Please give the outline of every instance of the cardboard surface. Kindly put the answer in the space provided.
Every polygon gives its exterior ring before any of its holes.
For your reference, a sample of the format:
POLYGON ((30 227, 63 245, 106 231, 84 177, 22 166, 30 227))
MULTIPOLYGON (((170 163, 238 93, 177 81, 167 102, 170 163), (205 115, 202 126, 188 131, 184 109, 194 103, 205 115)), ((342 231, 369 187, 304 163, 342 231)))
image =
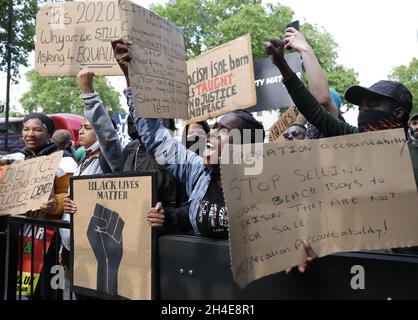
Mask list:
POLYGON ((403 129, 336 137, 320 140, 284 142, 265 144, 263 153, 258 155, 242 154, 242 158, 255 157, 263 166, 260 174, 254 176, 246 175, 245 165, 221 165, 223 188, 229 216, 232 270, 236 281, 242 287, 258 278, 288 269, 304 261, 305 253, 302 241, 306 240, 319 256, 345 251, 385 249, 418 245, 418 198, 410 156, 403 129))
POLYGON ((117 177, 73 179, 72 183, 73 198, 77 205, 78 210, 73 219, 74 237, 74 285, 132 299, 147 300, 151 298, 151 228, 146 222, 146 216, 152 205, 152 176, 133 176, 131 177, 117 177))
POLYGON ((41 204, 47 202, 54 188, 54 179, 64 152, 60 151, 47 156, 38 157, 2 167, 2 173, 0 176, 0 215, 5 214, 9 214, 13 215, 22 214, 32 210, 39 210, 41 204))

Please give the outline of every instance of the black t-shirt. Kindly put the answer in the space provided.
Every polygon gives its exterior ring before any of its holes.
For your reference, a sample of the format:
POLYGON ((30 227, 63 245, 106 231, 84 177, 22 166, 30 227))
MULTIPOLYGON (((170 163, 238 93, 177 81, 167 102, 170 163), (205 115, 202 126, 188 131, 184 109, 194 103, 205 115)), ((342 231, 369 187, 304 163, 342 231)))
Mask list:
POLYGON ((196 221, 198 229, 202 234, 204 236, 211 238, 228 239, 228 224, 227 207, 226 209, 222 190, 216 181, 211 181, 204 197, 200 202, 198 212, 196 217, 196 221))

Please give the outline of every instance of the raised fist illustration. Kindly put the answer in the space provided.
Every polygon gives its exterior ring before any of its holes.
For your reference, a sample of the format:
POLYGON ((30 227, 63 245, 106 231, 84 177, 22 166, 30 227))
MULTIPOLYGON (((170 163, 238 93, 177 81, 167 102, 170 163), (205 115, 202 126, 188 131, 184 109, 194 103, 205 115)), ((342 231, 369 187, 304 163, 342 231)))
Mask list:
POLYGON ((117 212, 113 211, 98 204, 96 204, 94 212, 89 224, 87 232, 87 236, 98 263, 97 278, 97 290, 111 294, 116 295, 118 294, 118 272, 123 253, 123 246, 122 233, 124 226, 124 222, 117 212))

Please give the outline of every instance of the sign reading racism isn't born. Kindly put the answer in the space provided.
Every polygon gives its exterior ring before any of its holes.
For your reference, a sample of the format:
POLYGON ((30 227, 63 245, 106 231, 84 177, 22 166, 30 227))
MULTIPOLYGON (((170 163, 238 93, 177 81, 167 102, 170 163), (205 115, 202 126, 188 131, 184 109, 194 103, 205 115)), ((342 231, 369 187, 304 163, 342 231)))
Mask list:
POLYGON ((40 209, 41 204, 47 202, 53 189, 54 179, 64 152, 60 151, 47 156, 39 157, 12 164, 4 167, 0 176, 0 214, 22 214, 28 211, 40 209))
POLYGON ((187 67, 189 90, 188 119, 187 123, 197 122, 216 117, 231 111, 238 109, 244 109, 256 104, 256 97, 250 35, 248 34, 211 50, 193 59, 187 61, 187 67))
POLYGON ((152 299, 151 271, 151 258, 152 254, 151 239, 151 228, 146 222, 146 215, 153 204, 153 176, 149 175, 134 174, 133 176, 122 176, 114 175, 105 177, 97 176, 71 178, 71 190, 73 199, 77 204, 78 212, 73 217, 74 239, 74 276, 73 280, 74 286, 132 299, 152 299))
POLYGON ((307 241, 319 256, 342 251, 385 249, 418 245, 418 197, 404 130, 398 129, 315 140, 280 142, 264 145, 264 151, 256 154, 242 154, 243 159, 254 157, 260 161, 255 165, 262 165, 261 175, 247 176, 243 165, 221 165, 223 188, 229 215, 230 238, 233 276, 241 287, 258 278, 290 268, 304 261, 306 257, 303 241, 307 241))

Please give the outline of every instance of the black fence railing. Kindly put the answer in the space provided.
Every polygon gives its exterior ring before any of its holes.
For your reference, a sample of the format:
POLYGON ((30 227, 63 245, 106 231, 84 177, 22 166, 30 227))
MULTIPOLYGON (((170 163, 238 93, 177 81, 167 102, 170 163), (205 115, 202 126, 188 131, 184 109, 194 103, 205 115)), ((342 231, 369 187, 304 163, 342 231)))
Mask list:
POLYGON ((3 284, 3 299, 8 300, 62 300, 64 296, 64 288, 65 283, 64 268, 60 259, 60 249, 61 245, 60 241, 59 232, 59 228, 70 229, 70 223, 59 220, 40 219, 21 216, 8 216, 2 218, 0 232, 0 246, 4 248, 2 256, 2 264, 0 276, 4 279, 3 284))
MULTIPOLYGON (((241 299, 365 299, 418 299, 418 254, 389 254, 377 252, 360 252, 335 254, 318 259, 308 272, 304 274, 295 271, 288 274, 278 273, 253 282, 244 289, 239 288, 233 279, 230 266, 228 241, 214 240, 198 237, 179 235, 163 235, 155 242, 158 247, 158 262, 153 267, 157 280, 153 289, 159 292, 157 299, 167 300, 185 299, 230 300, 241 299), (353 267, 359 267, 364 270, 364 289, 352 288, 353 267)), ((45 220, 22 217, 0 217, 0 299, 15 300, 43 299, 56 300, 73 297, 69 287, 64 290, 62 286, 56 286, 54 267, 62 268, 59 259, 60 240, 58 233, 58 228, 69 229, 71 224, 57 220, 45 220)), ((76 291, 78 299, 114 299, 111 297, 88 294, 76 291)))

